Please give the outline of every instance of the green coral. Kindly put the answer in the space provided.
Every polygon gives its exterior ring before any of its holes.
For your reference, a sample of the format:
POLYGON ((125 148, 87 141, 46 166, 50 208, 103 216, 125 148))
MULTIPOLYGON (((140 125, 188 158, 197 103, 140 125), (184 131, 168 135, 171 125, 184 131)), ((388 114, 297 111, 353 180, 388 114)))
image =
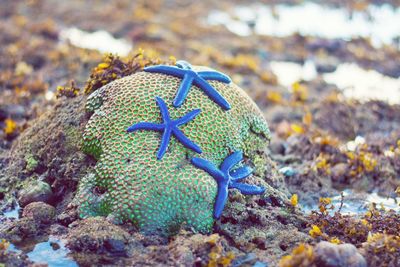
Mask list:
MULTIPOLYGON (((234 151, 242 150, 246 158, 246 162, 253 165, 257 152, 262 150, 269 141, 269 131, 267 123, 253 101, 238 87, 234 83, 226 84, 214 81, 209 82, 232 106, 231 110, 225 111, 216 104, 194 85, 181 108, 173 108, 172 102, 181 81, 179 78, 162 74, 139 72, 108 84, 91 94, 87 101, 87 110, 93 113, 86 127, 83 138, 83 150, 98 160, 94 171, 81 180, 78 193, 76 198, 79 203, 79 212, 81 217, 104 215, 120 223, 129 221, 145 232, 159 232, 169 234, 184 226, 200 232, 208 232, 212 229, 214 201, 217 191, 217 185, 214 179, 205 172, 190 164, 190 159, 198 154, 186 148, 173 137, 162 160, 157 160, 156 156, 160 143, 161 133, 152 131, 139 131, 132 133, 125 132, 129 126, 142 121, 161 122, 160 111, 154 100, 157 95, 167 102, 172 120, 181 117, 194 109, 201 109, 201 113, 195 119, 180 128, 188 138, 200 146, 203 151, 201 157, 210 160, 217 166, 234 151)), ((195 67, 195 70, 204 70, 204 67, 195 67)))

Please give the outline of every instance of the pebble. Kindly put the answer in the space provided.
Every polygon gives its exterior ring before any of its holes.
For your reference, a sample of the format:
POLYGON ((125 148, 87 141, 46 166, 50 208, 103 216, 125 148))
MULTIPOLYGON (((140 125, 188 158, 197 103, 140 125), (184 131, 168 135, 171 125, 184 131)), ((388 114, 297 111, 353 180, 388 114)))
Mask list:
POLYGON ((42 181, 34 181, 24 187, 19 193, 18 203, 19 203, 21 207, 24 207, 30 203, 35 202, 49 202, 52 197, 52 191, 50 185, 42 181))
POLYGON ((31 218, 35 220, 35 221, 39 223, 43 223, 47 224, 52 222, 54 220, 56 213, 55 208, 52 206, 43 202, 33 202, 29 204, 23 209, 22 217, 27 218, 31 218))
POLYGON ((348 243, 339 245, 324 241, 322 241, 316 245, 314 250, 315 260, 316 265, 320 267, 366 267, 367 265, 366 261, 362 255, 358 252, 357 248, 353 245, 348 243))

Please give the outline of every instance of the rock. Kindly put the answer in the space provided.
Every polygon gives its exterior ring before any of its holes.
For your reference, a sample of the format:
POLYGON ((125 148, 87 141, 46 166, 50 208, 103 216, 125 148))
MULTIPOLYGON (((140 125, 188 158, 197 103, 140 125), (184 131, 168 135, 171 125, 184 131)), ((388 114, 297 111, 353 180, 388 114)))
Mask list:
POLYGON ((24 254, 19 253, 11 251, 6 252, 8 253, 0 253, 0 266, 33 266, 33 262, 29 260, 29 258, 24 254))
POLYGON ((324 267, 367 267, 366 261, 362 255, 360 254, 355 246, 347 243, 339 245, 323 241, 316 245, 314 250, 315 256, 315 262, 317 266, 324 267))
POLYGON ((8 116, 7 111, 1 107, 0 108, 0 121, 4 121, 8 116))
POLYGON ((19 193, 18 203, 19 203, 21 207, 24 207, 30 203, 35 202, 47 202, 51 199, 52 195, 52 191, 49 184, 46 183, 42 181, 32 181, 30 184, 26 185, 24 189, 22 189, 19 193))
POLYGON ((125 252, 125 243, 123 240, 119 240, 111 238, 112 239, 109 239, 105 240, 104 245, 105 248, 109 251, 115 254, 124 254, 125 252))
POLYGON ((287 147, 286 142, 285 142, 281 140, 273 140, 270 145, 270 149, 273 154, 279 154, 284 155, 285 153, 286 145, 287 147))
POLYGON ((54 219, 56 213, 54 207, 50 205, 43 202, 32 202, 25 207, 23 211, 22 216, 26 218, 31 218, 35 220, 36 222, 41 223, 47 224, 52 222, 54 219))
MULTIPOLYGON (((233 257, 243 258, 244 254, 240 251, 232 247, 228 246, 228 241, 223 237, 217 234, 208 235, 194 234, 183 230, 171 239, 168 244, 159 244, 142 247, 137 244, 132 252, 133 253, 129 260, 132 260, 125 265, 132 266, 141 266, 145 264, 147 266, 232 266, 233 257)), ((142 240, 144 237, 139 233, 134 233, 131 239, 138 240, 143 244, 142 240)))
POLYGON ((30 218, 23 218, 17 221, 13 221, 7 228, 5 232, 4 230, 6 237, 7 235, 7 239, 14 243, 18 243, 21 242, 27 238, 28 238, 40 235, 42 232, 40 228, 40 226, 34 219, 30 218))
POLYGON ((57 222, 61 224, 62 225, 67 226, 71 223, 75 221, 78 217, 78 215, 75 209, 71 209, 64 211, 64 212, 57 216, 57 222))
POLYGON ((290 166, 286 166, 279 169, 279 172, 283 174, 286 177, 290 177, 298 173, 297 172, 297 171, 291 167, 290 166))
POLYGON ((25 116, 26 112, 26 108, 22 105, 9 105, 7 109, 8 116, 14 119, 23 119, 25 116))
POLYGON ((68 233, 68 228, 62 225, 58 224, 52 224, 49 229, 50 235, 57 236, 64 235, 68 233))
POLYGON ((322 58, 317 58, 315 61, 316 68, 318 73, 325 73, 334 72, 340 62, 336 58, 332 57, 326 57, 322 58))
POLYGON ((344 181, 344 177, 346 173, 348 170, 348 165, 345 163, 337 163, 331 170, 332 176, 332 180, 336 182, 339 182, 344 181))
POLYGON ((67 246, 72 250, 78 252, 93 252, 99 254, 103 254, 107 253, 120 255, 126 253, 128 243, 130 236, 127 232, 120 227, 112 224, 103 218, 101 217, 92 217, 79 222, 74 226, 70 232, 68 237, 67 246))

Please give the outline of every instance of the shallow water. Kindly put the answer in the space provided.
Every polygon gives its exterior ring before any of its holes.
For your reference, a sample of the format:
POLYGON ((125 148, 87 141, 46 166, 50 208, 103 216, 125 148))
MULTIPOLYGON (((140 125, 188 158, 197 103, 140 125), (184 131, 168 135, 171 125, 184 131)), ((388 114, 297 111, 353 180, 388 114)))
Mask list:
MULTIPOLYGON (((74 260, 68 257, 69 249, 65 247, 65 245, 62 241, 50 236, 48 241, 38 243, 34 246, 33 250, 27 253, 28 258, 32 261, 36 263, 46 263, 50 267, 74 267, 78 265, 74 260)), ((13 251, 19 253, 23 251, 23 248, 19 248, 12 244, 11 244, 7 250, 13 251)))
POLYGON ((343 8, 333 8, 309 2, 294 6, 282 4, 271 6, 259 4, 255 4, 247 6, 239 6, 228 12, 217 10, 211 11, 207 19, 208 24, 213 25, 225 25, 227 29, 236 34, 242 36, 247 36, 254 33, 258 34, 282 37, 291 35, 295 33, 299 33, 303 35, 317 36, 325 38, 333 38, 350 39, 353 37, 370 37, 372 44, 377 47, 387 44, 393 43, 393 39, 400 36, 400 8, 394 9, 388 5, 375 6, 371 5, 367 7, 366 12, 355 12, 351 13, 343 8))
MULTIPOLYGON (((343 205, 341 209, 341 213, 347 215, 359 215, 363 214, 368 211, 369 206, 373 203, 377 204, 378 209, 382 206, 386 209, 391 209, 397 212, 400 212, 400 198, 388 198, 379 196, 376 192, 367 194, 358 193, 352 190, 344 190, 343 193, 344 197, 343 201, 343 205)), ((341 203, 341 195, 338 195, 331 198, 334 208, 333 210, 329 210, 329 214, 332 215, 339 210, 341 203)), ((318 203, 311 204, 301 204, 300 200, 300 205, 302 209, 306 214, 310 214, 314 210, 319 210, 318 203)))
POLYGON ((75 46, 88 49, 97 50, 103 53, 115 53, 121 56, 127 56, 132 48, 132 44, 128 41, 124 39, 118 39, 112 36, 109 32, 102 30, 94 32, 89 32, 81 30, 75 27, 63 29, 60 34, 60 39, 65 42, 66 40, 75 46))
POLYGON ((316 72, 316 67, 313 61, 307 60, 303 65, 297 63, 285 61, 270 61, 270 67, 273 73, 277 76, 278 82, 280 84, 287 87, 291 86, 294 83, 301 80, 308 81, 315 79, 318 75, 317 70, 316 72))
POLYGON ((335 84, 338 88, 342 90, 345 97, 357 99, 363 101, 367 101, 372 99, 377 100, 381 100, 389 103, 390 104, 400 104, 400 78, 394 78, 386 76, 374 70, 367 70, 360 68, 357 64, 351 63, 345 63, 339 65, 334 73, 327 73, 323 75, 323 79, 328 83, 335 84))
POLYGON ((3 213, 6 218, 13 218, 18 219, 19 217, 19 212, 21 208, 20 207, 17 203, 16 206, 10 210, 8 211, 3 212, 3 213))
MULTIPOLYGON (((374 70, 366 70, 354 63, 342 63, 337 66, 336 70, 330 73, 321 74, 322 79, 326 82, 337 86, 343 93, 345 97, 362 101, 362 102, 372 100, 381 100, 393 104, 400 104, 400 78, 393 78, 382 74, 374 70)), ((278 83, 284 86, 289 87, 295 82, 302 80, 306 81, 310 81, 318 77, 318 75, 314 61, 308 60, 303 65, 298 63, 282 61, 270 61, 270 67, 272 71, 278 78, 278 83)))

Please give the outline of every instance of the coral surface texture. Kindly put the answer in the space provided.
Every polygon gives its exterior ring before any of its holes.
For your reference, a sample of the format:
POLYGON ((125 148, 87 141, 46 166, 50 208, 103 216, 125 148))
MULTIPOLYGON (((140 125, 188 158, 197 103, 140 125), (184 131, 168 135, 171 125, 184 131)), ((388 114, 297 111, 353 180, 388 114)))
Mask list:
MULTIPOLYGON (((162 73, 156 73, 143 71, 120 79, 106 85, 91 94, 87 101, 87 111, 92 113, 84 132, 83 141, 83 150, 98 160, 93 172, 89 174, 81 181, 76 199, 79 205, 79 213, 82 218, 101 215, 117 223, 131 222, 144 232, 174 233, 183 227, 200 232, 210 232, 214 221, 213 213, 218 189, 217 181, 207 172, 191 164, 191 159, 196 156, 203 158, 218 166, 230 155, 238 150, 243 152, 244 160, 234 168, 239 169, 248 166, 257 170, 256 158, 264 149, 270 138, 268 126, 262 114, 252 100, 237 86, 232 82, 228 83, 210 79, 206 82, 231 105, 229 110, 223 108, 194 83, 189 85, 190 89, 179 107, 173 105, 174 98, 182 82, 182 78, 162 73), (178 126, 168 126, 159 110, 161 101, 170 124, 195 110, 201 110, 184 124, 178 126), (160 127, 156 129, 138 127, 133 131, 128 131, 134 124, 143 126, 147 122, 160 127), (179 137, 190 140, 202 150, 190 149, 179 137), (161 126, 175 129, 166 140, 161 126), (157 157, 161 145, 165 151, 162 156, 157 157), (175 136, 178 131, 180 136, 175 136)), ((213 72, 209 68, 193 66, 191 72, 213 72)))

